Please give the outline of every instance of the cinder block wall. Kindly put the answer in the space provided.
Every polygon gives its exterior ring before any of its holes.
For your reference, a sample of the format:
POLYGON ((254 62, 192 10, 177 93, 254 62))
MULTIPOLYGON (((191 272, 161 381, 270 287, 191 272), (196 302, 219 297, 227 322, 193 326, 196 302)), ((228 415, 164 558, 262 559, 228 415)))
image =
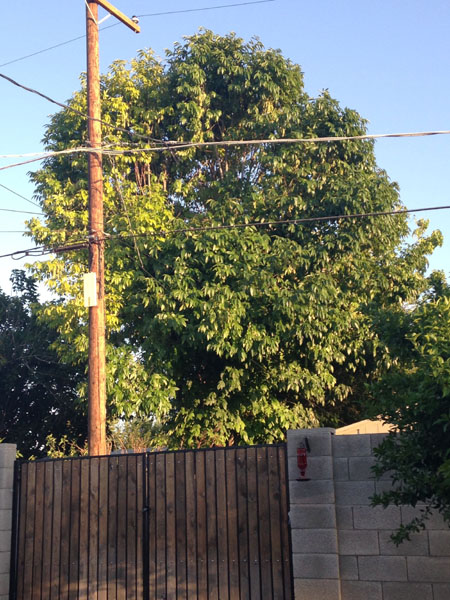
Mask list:
POLYGON ((8 600, 9 596, 10 551, 11 543, 12 517, 13 479, 13 470, 16 453, 16 445, 12 444, 0 444, 0 600, 8 600))
POLYGON ((415 535, 397 548, 390 540, 390 534, 400 522, 409 520, 414 514, 414 509, 407 507, 374 508, 370 506, 370 495, 391 485, 389 479, 374 482, 371 471, 374 460, 373 449, 383 438, 383 434, 345 435, 334 435, 334 430, 326 429, 288 431, 288 451, 290 490, 290 515, 292 539, 295 600, 411 600, 413 596, 425 600, 450 600, 450 529, 438 515, 434 515, 423 532, 415 535), (299 443, 303 442, 306 436, 309 442, 308 468, 306 475, 311 480, 300 482, 296 454, 299 443))

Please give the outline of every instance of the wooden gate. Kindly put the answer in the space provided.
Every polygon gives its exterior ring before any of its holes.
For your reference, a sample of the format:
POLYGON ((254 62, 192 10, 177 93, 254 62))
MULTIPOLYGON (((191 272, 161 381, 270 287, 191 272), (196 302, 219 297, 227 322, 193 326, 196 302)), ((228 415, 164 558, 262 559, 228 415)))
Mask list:
POLYGON ((292 600, 291 557, 287 511, 288 507, 285 445, 117 455, 102 457, 48 460, 21 463, 16 472, 16 527, 13 552, 15 557, 11 589, 11 600, 164 600, 242 600, 292 600))

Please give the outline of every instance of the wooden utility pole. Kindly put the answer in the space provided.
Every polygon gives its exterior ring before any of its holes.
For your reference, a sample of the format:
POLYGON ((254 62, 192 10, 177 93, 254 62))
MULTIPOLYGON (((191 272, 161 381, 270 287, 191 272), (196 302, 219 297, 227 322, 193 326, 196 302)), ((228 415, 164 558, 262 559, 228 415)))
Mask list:
MULTIPOLYGON (((88 402, 88 446, 90 455, 106 455, 106 362, 105 339, 105 301, 104 278, 104 233, 102 153, 89 152, 88 157, 89 217, 89 271, 95 274, 97 293, 97 304, 89 308, 88 402)), ((100 148, 102 140, 101 133, 101 111, 100 88, 98 9, 99 4, 136 32, 140 31, 138 25, 104 0, 86 0, 87 73, 88 134, 89 144, 92 148, 100 148)))

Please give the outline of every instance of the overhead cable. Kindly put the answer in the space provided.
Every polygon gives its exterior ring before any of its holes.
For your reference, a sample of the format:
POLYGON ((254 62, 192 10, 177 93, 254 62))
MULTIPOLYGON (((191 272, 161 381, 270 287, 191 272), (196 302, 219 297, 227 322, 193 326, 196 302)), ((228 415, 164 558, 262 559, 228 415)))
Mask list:
POLYGON ((11 209, 0 208, 0 211, 5 212, 19 213, 26 214, 39 215, 43 216, 43 213, 34 212, 30 211, 17 210, 11 209))
MULTIPOLYGON (((441 206, 414 208, 416 209, 402 209, 387 211, 377 211, 365 213, 357 213, 347 214, 304 217, 296 219, 290 219, 271 221, 259 221, 244 223, 237 223, 226 225, 215 225, 199 227, 181 228, 155 231, 150 233, 110 234, 105 235, 103 241, 118 239, 117 240, 141 237, 167 236, 182 233, 191 233, 222 230, 238 229, 242 229, 250 227, 266 227, 284 225, 296 225, 305 223, 354 219, 373 217, 401 215, 412 213, 450 209, 450 205, 442 205, 441 206)), ((54 247, 42 246, 26 250, 21 250, 6 254, 0 256, 0 258, 13 257, 17 255, 32 256, 61 253, 87 247, 90 242, 87 238, 86 240, 78 242, 74 242, 69 245, 54 247), (38 254, 31 254, 35 252, 38 254)))
MULTIPOLYGON (((210 7, 203 7, 191 9, 183 9, 175 11, 168 11, 141 15, 137 15, 138 18, 143 18, 185 13, 194 12, 207 11, 226 8, 236 7, 254 4, 261 4, 276 1, 274 0, 255 0, 253 1, 222 5, 210 7)), ((85 34, 81 35, 51 46, 0 64, 0 67, 7 66, 27 59, 63 46, 85 38, 85 34)), ((113 24, 100 28, 101 31, 109 29, 118 25, 118 23, 113 23, 113 24)))
POLYGON ((2 184, 0 184, 0 187, 15 195, 33 205, 39 208, 42 208, 37 203, 29 199, 17 192, 6 186, 2 184))

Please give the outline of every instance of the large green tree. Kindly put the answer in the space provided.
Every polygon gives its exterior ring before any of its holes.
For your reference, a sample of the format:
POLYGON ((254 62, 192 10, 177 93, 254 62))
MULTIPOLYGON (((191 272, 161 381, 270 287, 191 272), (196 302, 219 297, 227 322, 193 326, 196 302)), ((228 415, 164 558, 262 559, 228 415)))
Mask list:
POLYGON ((440 512, 450 527, 450 288, 437 273, 431 279, 432 293, 424 296, 416 307, 404 314, 397 332, 402 343, 397 362, 374 386, 373 411, 392 426, 393 430, 376 450, 377 462, 375 472, 379 475, 389 472, 393 479, 393 488, 374 497, 375 503, 385 506, 390 504, 419 506, 418 514, 411 522, 403 524, 394 534, 394 541, 398 543, 410 537, 411 533, 422 529, 432 511, 440 512))
MULTIPOLYGON (((165 65, 144 51, 129 66, 119 60, 102 79, 103 120, 129 130, 130 134, 103 126, 104 143, 125 153, 105 156, 106 262, 110 417, 154 415, 163 425, 160 441, 173 447, 281 440, 287 428, 337 421, 356 410, 366 383, 378 375, 391 359, 382 329, 387 318, 393 319, 425 289, 426 256, 439 241, 439 233, 428 237, 420 227, 415 242, 405 244, 409 232, 405 215, 335 220, 332 216, 401 209, 397 187, 376 164, 372 141, 280 144, 272 143, 170 149, 171 141, 201 142, 364 135, 366 124, 356 111, 341 107, 327 92, 314 99, 305 93, 301 68, 254 39, 247 43, 233 35, 219 37, 208 31, 187 38, 168 53, 165 65), (321 216, 330 218, 302 223, 264 226, 260 223, 321 216)), ((44 223, 32 220, 29 227, 36 242, 56 245, 78 240, 86 234, 87 206, 86 158, 83 154, 51 157, 33 177, 37 197, 46 215, 44 223)), ((60 351, 67 361, 86 360, 86 311, 82 305, 79 275, 87 270, 86 252, 77 250, 35 265, 34 270, 63 300, 46 306, 45 316, 60 333, 60 351)), ((86 121, 73 111, 64 110, 52 117, 45 136, 47 150, 60 150, 86 143, 86 121)), ((71 108, 86 111, 85 81, 70 101, 71 108)))
POLYGON ((83 445, 87 427, 82 408, 78 402, 77 387, 83 375, 76 366, 63 363, 52 346, 57 337, 57 332, 38 320, 38 297, 35 283, 21 271, 15 271, 13 275, 14 296, 9 296, 0 290, 0 441, 16 443, 22 456, 27 458, 31 456, 39 457, 46 454, 48 435, 60 440, 66 435, 74 445, 83 445))

